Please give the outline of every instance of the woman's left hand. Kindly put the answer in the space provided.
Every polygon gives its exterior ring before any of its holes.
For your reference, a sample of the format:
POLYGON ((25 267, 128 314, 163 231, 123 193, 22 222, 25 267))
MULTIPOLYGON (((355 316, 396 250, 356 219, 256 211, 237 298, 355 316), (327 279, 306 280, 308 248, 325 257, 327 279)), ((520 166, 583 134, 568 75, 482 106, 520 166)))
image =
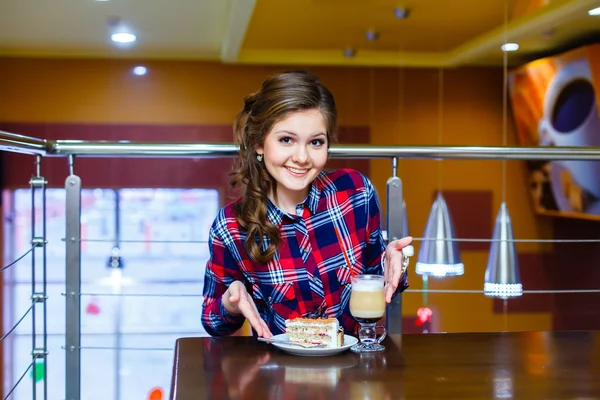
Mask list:
POLYGON ((402 251, 402 249, 411 244, 413 238, 409 236, 390 242, 387 246, 385 252, 384 275, 385 286, 384 289, 386 303, 390 304, 392 296, 397 289, 400 281, 402 277, 402 273, 404 258, 402 251))

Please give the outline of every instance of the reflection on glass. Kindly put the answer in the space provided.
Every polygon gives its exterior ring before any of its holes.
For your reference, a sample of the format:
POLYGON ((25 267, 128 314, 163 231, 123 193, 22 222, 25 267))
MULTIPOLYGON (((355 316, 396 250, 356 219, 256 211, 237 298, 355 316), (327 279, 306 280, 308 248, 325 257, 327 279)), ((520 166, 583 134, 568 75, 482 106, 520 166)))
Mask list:
MULTIPOLYGON (((370 399, 377 400, 400 399, 404 398, 402 388, 394 386, 394 395, 392 398, 392 390, 389 383, 377 380, 376 375, 382 371, 388 368, 387 352, 367 352, 365 353, 360 353, 357 367, 361 374, 359 379, 351 381, 349 385, 349 399, 370 399)), ((398 360, 401 355, 394 351, 394 359, 398 360)), ((395 347, 395 343, 390 345, 391 349, 395 347)))
POLYGON ((527 332, 525 335, 525 347, 524 351, 525 365, 527 372, 532 375, 536 375, 540 376, 547 375, 553 362, 552 357, 552 350, 546 332, 527 332))
POLYGON ((359 359, 359 369, 365 373, 371 374, 378 370, 385 369, 387 366, 387 358, 385 353, 361 353, 359 359))
POLYGON ((253 395, 257 391, 262 392, 264 388, 257 389, 257 379, 261 366, 268 362, 271 353, 265 352, 246 357, 234 356, 227 357, 225 352, 222 359, 221 368, 223 373, 224 385, 219 385, 219 387, 213 387, 211 393, 213 398, 227 398, 236 399, 257 398, 253 395))
POLYGON ((357 366, 357 358, 349 354, 345 354, 339 357, 331 358, 325 363, 321 359, 312 357, 308 358, 304 357, 287 358, 280 360, 274 360, 273 363, 284 370, 284 379, 287 385, 313 385, 318 386, 322 389, 326 388, 335 389, 341 378, 343 370, 357 366))
POLYGON ((358 357, 355 353, 347 352, 331 357, 312 357, 292 356, 275 350, 271 347, 249 344, 249 342, 239 345, 216 339, 210 339, 203 342, 202 360, 201 360, 203 372, 197 378, 182 374, 179 382, 184 388, 190 385, 207 388, 208 398, 253 399, 345 399, 349 398, 348 380, 356 379, 355 375, 358 357))
POLYGON ((307 384, 325 387, 335 387, 337 384, 340 377, 340 370, 336 368, 311 369, 295 367, 285 367, 285 382, 293 384, 307 384))
POLYGON ((373 400, 388 400, 392 399, 391 394, 389 390, 383 382, 373 381, 368 381, 364 382, 349 382, 349 391, 350 393, 349 400, 362 400, 366 399, 373 400))
POLYGON ((499 399, 508 399, 513 397, 513 381, 510 372, 505 370, 496 371, 495 375, 492 381, 493 382, 494 398, 499 399))

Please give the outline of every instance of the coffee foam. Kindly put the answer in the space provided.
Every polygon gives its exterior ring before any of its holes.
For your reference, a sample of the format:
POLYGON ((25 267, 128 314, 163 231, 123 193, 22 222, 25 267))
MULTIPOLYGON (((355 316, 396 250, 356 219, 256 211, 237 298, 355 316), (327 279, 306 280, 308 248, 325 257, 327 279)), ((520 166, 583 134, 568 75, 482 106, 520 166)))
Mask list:
POLYGON ((357 309, 359 310, 357 310, 351 311, 352 315, 357 318, 381 318, 384 314, 384 310, 382 309, 378 311, 357 309))
POLYGON ((382 291, 383 289, 383 282, 379 280, 375 281, 376 280, 361 280, 363 281, 353 282, 352 285, 352 290, 357 291, 382 291))

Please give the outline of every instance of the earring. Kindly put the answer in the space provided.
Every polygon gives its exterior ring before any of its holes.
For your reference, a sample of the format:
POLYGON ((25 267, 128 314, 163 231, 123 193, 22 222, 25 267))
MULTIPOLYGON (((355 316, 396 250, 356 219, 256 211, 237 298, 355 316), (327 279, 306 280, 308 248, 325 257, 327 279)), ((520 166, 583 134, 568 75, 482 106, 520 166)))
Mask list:
POLYGON ((261 162, 263 157, 263 155, 259 154, 258 153, 256 157, 259 162, 261 162))

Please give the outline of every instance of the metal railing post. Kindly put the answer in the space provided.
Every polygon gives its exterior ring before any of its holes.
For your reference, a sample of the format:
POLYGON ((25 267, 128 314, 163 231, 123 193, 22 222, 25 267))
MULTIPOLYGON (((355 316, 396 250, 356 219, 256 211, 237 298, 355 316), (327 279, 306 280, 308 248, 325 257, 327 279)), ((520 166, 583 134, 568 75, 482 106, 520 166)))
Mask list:
MULTIPOLYGON (((403 230, 403 212, 402 182, 400 178, 396 176, 397 164, 397 158, 392 158, 392 177, 387 180, 387 196, 386 200, 387 210, 387 233, 388 243, 394 240, 402 238, 406 234, 403 230)), ((392 299, 391 303, 387 306, 386 315, 387 328, 389 333, 396 334, 402 333, 402 294, 400 293, 392 299)))
POLYGON ((81 179, 74 174, 73 156, 68 157, 70 174, 67 178, 65 183, 66 195, 66 263, 65 267, 66 277, 66 293, 65 362, 66 373, 65 378, 66 400, 81 400, 81 328, 80 313, 81 307, 80 303, 81 283, 81 227, 80 223, 81 213, 81 179))
POLYGON ((46 285, 47 282, 46 273, 46 188, 47 182, 41 174, 42 157, 38 155, 35 160, 36 168, 36 174, 32 176, 29 182, 31 190, 31 243, 32 247, 31 260, 31 267, 32 271, 31 282, 31 298, 33 305, 32 310, 32 348, 31 352, 32 358, 32 399, 37 400, 37 388, 38 378, 43 379, 43 400, 47 399, 47 298, 46 285), (36 250, 42 247, 42 274, 41 291, 39 291, 36 275, 36 250), (41 229, 37 229, 36 216, 37 212, 36 207, 36 194, 37 190, 41 190, 42 200, 41 206, 42 210, 41 229), (42 306, 42 346, 39 348, 37 325, 36 308, 41 304, 42 306), (37 377, 39 372, 37 368, 40 359, 43 367, 43 373, 41 377, 37 377), (37 234, 41 230, 41 235, 37 234))

